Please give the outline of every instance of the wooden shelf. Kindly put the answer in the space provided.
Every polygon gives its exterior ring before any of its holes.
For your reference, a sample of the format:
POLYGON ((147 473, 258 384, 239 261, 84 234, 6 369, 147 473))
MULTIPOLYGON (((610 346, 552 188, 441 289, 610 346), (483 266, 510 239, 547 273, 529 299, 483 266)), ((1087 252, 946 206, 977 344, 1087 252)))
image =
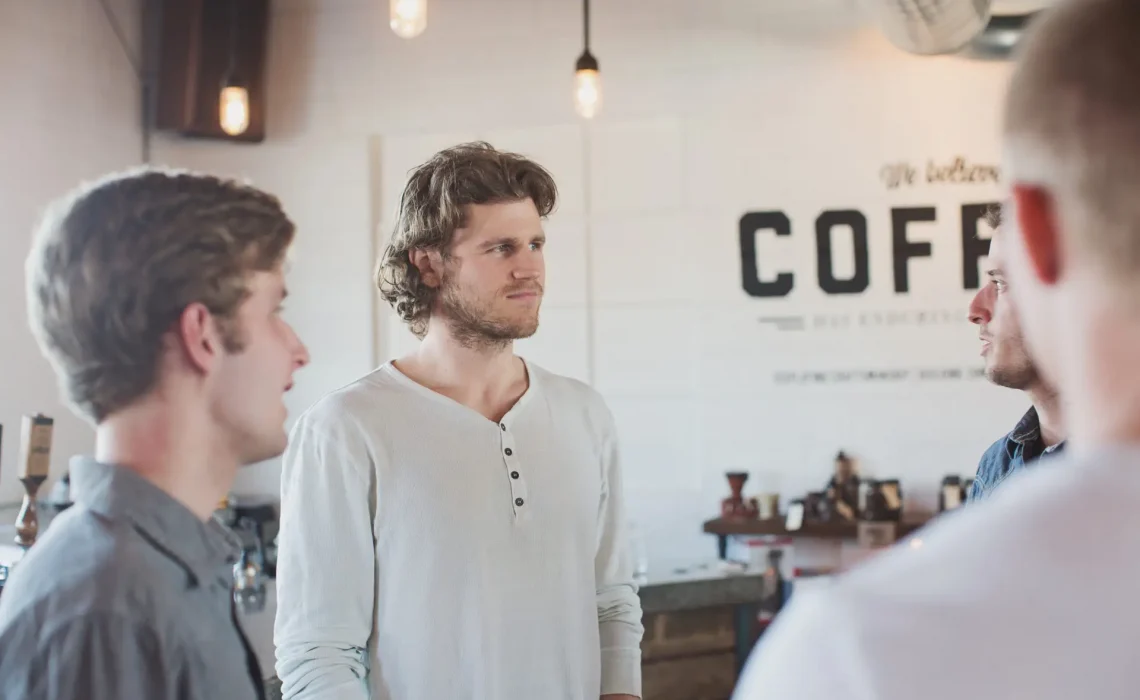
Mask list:
MULTIPOLYGON (((795 537, 806 537, 826 539, 857 539, 857 523, 851 522, 817 523, 805 522, 801 529, 790 531, 785 528, 783 518, 762 520, 756 519, 733 519, 718 518, 704 522, 703 532, 720 536, 737 535, 769 535, 795 537)), ((899 522, 898 536, 903 537, 919 529, 927 523, 928 519, 907 519, 899 522)))

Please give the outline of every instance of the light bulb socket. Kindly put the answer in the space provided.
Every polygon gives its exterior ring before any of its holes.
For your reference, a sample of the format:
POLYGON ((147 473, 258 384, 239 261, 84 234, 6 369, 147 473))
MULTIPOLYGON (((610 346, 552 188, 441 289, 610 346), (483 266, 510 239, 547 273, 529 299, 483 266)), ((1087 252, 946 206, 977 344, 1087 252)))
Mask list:
POLYGON ((244 80, 240 79, 233 71, 227 73, 221 82, 221 89, 230 88, 236 88, 249 89, 244 80))
POLYGON ((589 71, 599 72, 598 60, 586 49, 577 60, 574 72, 589 71))

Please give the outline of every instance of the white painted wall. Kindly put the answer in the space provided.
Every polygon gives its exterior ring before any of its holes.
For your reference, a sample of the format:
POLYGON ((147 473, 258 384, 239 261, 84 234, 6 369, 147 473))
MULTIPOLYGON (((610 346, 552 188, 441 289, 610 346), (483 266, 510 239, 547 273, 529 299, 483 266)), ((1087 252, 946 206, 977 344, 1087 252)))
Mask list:
MULTIPOLYGON (((83 180, 140 162, 141 148, 137 83, 129 63, 97 0, 0 0, 0 157, 0 315, 6 330, 0 337, 0 423, 5 427, 0 455, 0 502, 12 502, 22 497, 23 489, 17 479, 21 416, 39 411, 56 419, 52 467, 53 479, 64 473, 70 455, 92 450, 93 430, 64 407, 51 369, 27 329, 24 287, 24 265, 32 230, 43 206, 83 180)), ((137 0, 113 0, 108 4, 119 19, 129 43, 138 37, 137 0)))
MULTIPOLYGON (((994 198, 994 186, 947 186, 888 191, 878 178, 881 165, 897 160, 997 160, 996 113, 1007 65, 902 56, 882 42, 843 0, 780 2, 662 0, 595 3, 593 41, 603 74, 606 107, 589 126, 577 121, 570 102, 573 63, 580 50, 580 4, 575 0, 430 0, 429 30, 411 43, 387 30, 387 3, 374 0, 277 0, 270 49, 268 142, 252 147, 158 138, 154 161, 244 176, 280 195, 301 228, 288 312, 315 357, 288 400, 292 414, 406 346, 408 334, 382 318, 377 334, 371 277, 378 221, 386 224, 404 172, 439 147, 476 137, 531 154, 553 170, 563 191, 562 206, 550 221, 549 292, 540 333, 519 349, 552 369, 593 380, 609 401, 623 431, 631 515, 641 524, 655 569, 712 555, 713 541, 698 531, 727 491, 722 472, 742 468, 754 473, 747 489, 780 488, 791 494, 822 486, 837 448, 860 455, 868 472, 903 477, 905 491, 930 493, 944 472, 970 473, 983 447, 1011 426, 1025 406, 1020 396, 979 382, 791 388, 771 382, 778 369, 977 365, 973 328, 963 323, 919 331, 777 333, 757 323, 759 316, 919 308, 964 312, 970 294, 960 289, 957 206, 994 198), (870 226, 871 288, 859 299, 827 299, 814 289, 814 218, 822 209, 843 207, 862 209, 870 226), (796 229, 789 241, 760 236, 761 267, 793 265, 797 290, 783 301, 750 300, 740 289, 737 227, 744 211, 784 208, 796 229), (890 206, 936 204, 940 223, 912 228, 912 238, 933 241, 934 257, 911 262, 912 294, 899 298, 890 291, 890 206)), ((24 208, 2 239, 6 311, 23 309, 8 273, 19 270, 34 204, 83 175, 134 161, 135 156, 130 74, 120 65, 122 99, 106 89, 81 93, 118 111, 105 129, 78 128, 72 100, 44 109, 72 131, 18 139, 5 129, 4 148, 39 148, 19 169, 4 158, 5 199, 24 208), (41 185, 24 182, 35 168, 45 173, 41 185)), ((0 397, 6 423, 50 389, 50 375, 23 333, 2 356, 18 369, 18 390, 0 397)), ((277 465, 269 462, 241 475, 238 490, 276 491, 277 465)), ((61 430, 56 459, 86 445, 61 430)), ((838 274, 852 265, 836 233, 838 274)), ((21 56, 42 56, 40 41, 21 56)))

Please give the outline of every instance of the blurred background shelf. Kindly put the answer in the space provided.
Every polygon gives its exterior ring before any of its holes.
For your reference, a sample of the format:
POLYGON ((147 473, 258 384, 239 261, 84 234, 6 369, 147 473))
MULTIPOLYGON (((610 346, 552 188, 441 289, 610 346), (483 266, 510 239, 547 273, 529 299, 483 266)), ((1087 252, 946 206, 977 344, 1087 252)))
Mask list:
MULTIPOLYGON (((703 532, 718 536, 718 556, 723 559, 725 555, 728 535, 775 536, 837 540, 855 540, 857 536, 857 524, 853 522, 805 522, 799 530, 788 530, 785 526, 785 521, 783 517, 768 519, 739 519, 717 518, 703 522, 703 532)), ((905 537, 926 525, 932 519, 929 517, 909 517, 899 521, 898 538, 905 537)))

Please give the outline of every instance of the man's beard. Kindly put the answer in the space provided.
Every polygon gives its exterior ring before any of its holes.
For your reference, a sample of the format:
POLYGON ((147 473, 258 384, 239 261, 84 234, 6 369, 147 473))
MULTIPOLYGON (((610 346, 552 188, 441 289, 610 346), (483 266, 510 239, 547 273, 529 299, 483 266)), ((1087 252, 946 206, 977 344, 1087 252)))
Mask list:
MULTIPOLYGON (((538 329, 538 311, 536 307, 533 317, 520 319, 509 319, 495 318, 490 303, 484 303, 479 298, 466 298, 452 281, 445 279, 440 295, 441 314, 457 341, 465 347, 478 350, 495 350, 507 347, 514 341, 532 336, 538 329)), ((537 282, 508 290, 503 295, 526 290, 535 290, 541 300, 542 288, 537 282)))

